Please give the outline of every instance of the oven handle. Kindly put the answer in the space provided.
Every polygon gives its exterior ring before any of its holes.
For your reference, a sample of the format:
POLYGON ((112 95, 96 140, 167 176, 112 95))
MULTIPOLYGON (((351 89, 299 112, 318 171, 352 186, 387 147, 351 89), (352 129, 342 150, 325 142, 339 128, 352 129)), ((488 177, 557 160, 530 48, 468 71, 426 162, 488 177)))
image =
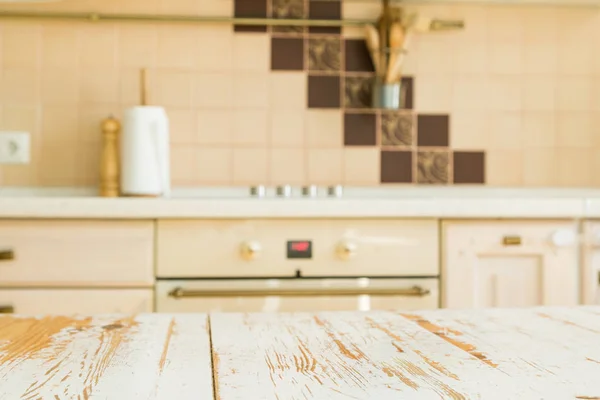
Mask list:
POLYGON ((234 290, 212 289, 189 290, 178 286, 168 293, 169 296, 177 299, 184 298, 203 298, 226 297, 264 297, 271 296, 290 297, 313 296, 359 296, 363 295, 372 296, 394 296, 423 297, 430 294, 430 290, 418 286, 414 286, 410 288, 401 288, 397 289, 389 288, 329 288, 317 289, 313 288, 303 289, 242 289, 234 290))

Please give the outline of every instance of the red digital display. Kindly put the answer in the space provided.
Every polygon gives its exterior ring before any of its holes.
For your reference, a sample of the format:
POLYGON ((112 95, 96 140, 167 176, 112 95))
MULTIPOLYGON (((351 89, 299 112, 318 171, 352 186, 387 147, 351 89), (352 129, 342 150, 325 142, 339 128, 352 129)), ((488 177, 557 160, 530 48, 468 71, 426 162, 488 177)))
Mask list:
POLYGON ((295 242, 291 243, 291 250, 295 251, 302 252, 308 251, 310 247, 310 243, 308 241, 305 241, 301 242, 295 242))

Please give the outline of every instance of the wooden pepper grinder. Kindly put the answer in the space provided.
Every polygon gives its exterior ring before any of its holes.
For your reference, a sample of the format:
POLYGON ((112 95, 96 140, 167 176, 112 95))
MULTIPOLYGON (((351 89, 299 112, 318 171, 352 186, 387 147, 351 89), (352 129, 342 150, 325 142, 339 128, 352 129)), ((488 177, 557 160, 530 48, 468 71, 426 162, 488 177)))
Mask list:
POLYGON ((103 197, 118 197, 120 193, 120 167, 118 149, 118 139, 121 127, 119 121, 111 116, 102 122, 102 129, 103 141, 101 158, 100 183, 100 195, 103 197))

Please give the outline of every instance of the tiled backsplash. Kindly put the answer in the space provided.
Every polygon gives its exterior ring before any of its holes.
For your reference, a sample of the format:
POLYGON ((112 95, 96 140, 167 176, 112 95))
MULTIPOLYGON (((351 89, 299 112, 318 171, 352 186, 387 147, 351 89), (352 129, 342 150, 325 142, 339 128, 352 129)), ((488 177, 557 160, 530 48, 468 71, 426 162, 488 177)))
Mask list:
MULTIPOLYGON (((435 17, 465 19, 465 31, 424 34, 414 39, 405 69, 407 90, 406 108, 398 112, 379 112, 368 108, 373 70, 359 28, 235 26, 224 24, 187 25, 183 24, 0 21, 0 129, 29 130, 32 134, 32 164, 0 167, 0 185, 87 186, 97 184, 102 119, 139 102, 139 69, 148 68, 148 102, 166 107, 171 123, 173 186, 303 183, 361 185, 398 184, 485 184, 495 186, 600 186, 600 167, 600 12, 588 9, 494 6, 448 6, 418 6, 420 12, 435 17)), ((57 3, 30 5, 1 5, 0 9, 82 11, 330 19, 375 19, 380 9, 376 1, 294 0, 65 0, 57 3)))

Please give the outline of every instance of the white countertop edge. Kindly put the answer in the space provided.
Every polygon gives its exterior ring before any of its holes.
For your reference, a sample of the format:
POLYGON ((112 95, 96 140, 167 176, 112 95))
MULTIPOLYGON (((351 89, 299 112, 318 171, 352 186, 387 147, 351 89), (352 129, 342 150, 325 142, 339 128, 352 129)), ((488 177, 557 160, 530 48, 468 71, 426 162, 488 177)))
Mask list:
POLYGON ((70 198, 56 197, 38 198, 0 197, 0 218, 80 218, 101 219, 210 218, 404 218, 569 218, 600 217, 600 199, 594 200, 571 198, 464 198, 358 199, 316 199, 312 200, 280 199, 131 199, 127 198, 107 199, 91 197, 70 198))

